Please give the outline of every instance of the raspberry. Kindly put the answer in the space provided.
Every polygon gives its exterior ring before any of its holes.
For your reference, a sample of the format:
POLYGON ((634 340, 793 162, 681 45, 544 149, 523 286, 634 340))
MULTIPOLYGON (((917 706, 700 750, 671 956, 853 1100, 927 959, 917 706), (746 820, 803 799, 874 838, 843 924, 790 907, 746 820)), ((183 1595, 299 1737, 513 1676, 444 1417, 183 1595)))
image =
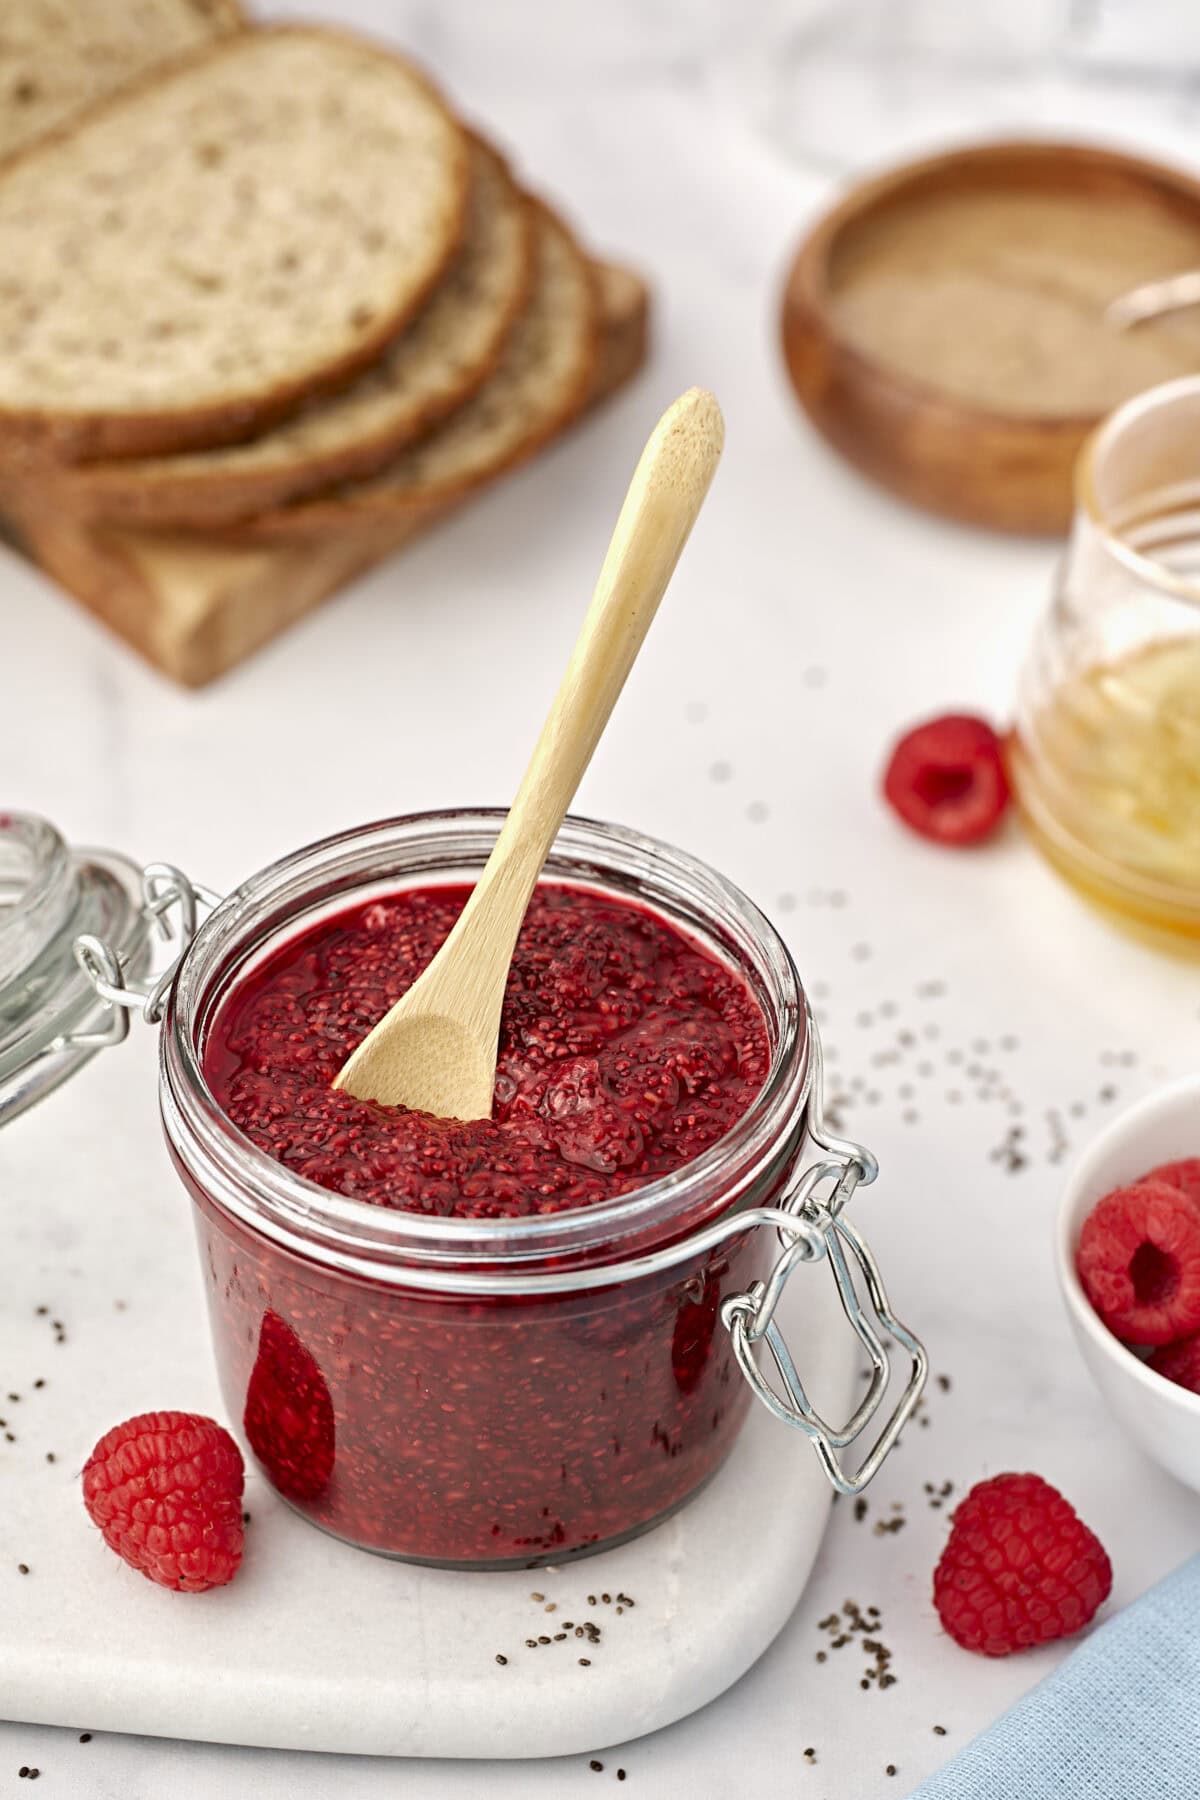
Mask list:
POLYGON ((883 789, 887 801, 903 821, 917 834, 954 847, 977 843, 991 834, 1001 821, 1010 799, 1000 740, 986 720, 971 715, 948 715, 928 721, 910 731, 895 745, 884 776, 883 789))
POLYGON ((1200 1205, 1177 1186, 1147 1178, 1102 1197, 1084 1221, 1077 1252, 1077 1271, 1091 1305, 1112 1332, 1129 1343, 1163 1345, 1200 1329, 1200 1205))
POLYGON ((186 1592, 200 1592, 229 1583, 240 1565, 243 1545, 242 1499, 244 1476, 242 1456, 230 1433, 209 1418, 177 1412, 156 1412, 135 1417, 113 1428, 95 1446, 83 1469, 84 1505, 108 1544, 123 1560, 159 1585, 186 1592))
POLYGON ((1149 1366, 1168 1380, 1200 1395, 1200 1332, 1158 1348, 1149 1358, 1149 1366))
POLYGON ((314 1358, 286 1322, 269 1308, 262 1316, 257 1355, 248 1384, 243 1427, 248 1443, 280 1492, 290 1500, 311 1501, 324 1492, 332 1476, 335 1456, 335 1419, 330 1391, 314 1358))
POLYGON ((1179 1189, 1200 1206, 1200 1158, 1188 1158, 1160 1165, 1149 1171, 1142 1179, 1148 1181, 1159 1181, 1179 1189))
POLYGON ((933 1602, 946 1631, 962 1647, 996 1658, 1075 1634, 1089 1622, 1111 1591, 1113 1571, 1102 1545, 1059 1492, 1037 1475, 1006 1473, 974 1486, 954 1513, 950 1535, 934 1573, 933 1602))

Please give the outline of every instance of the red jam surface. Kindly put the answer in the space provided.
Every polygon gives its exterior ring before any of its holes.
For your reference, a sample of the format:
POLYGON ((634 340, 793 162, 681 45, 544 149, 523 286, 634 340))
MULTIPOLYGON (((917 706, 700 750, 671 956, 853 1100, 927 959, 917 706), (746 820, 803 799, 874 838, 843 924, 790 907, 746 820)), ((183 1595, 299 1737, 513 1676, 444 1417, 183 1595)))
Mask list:
POLYGON ((318 924, 274 952, 224 1003, 210 1033, 205 1064, 207 1083, 229 1116, 260 1149, 301 1176, 347 1196, 388 1207, 459 1218, 505 1218, 573 1209, 618 1196, 688 1162, 727 1133, 761 1088, 770 1061, 763 1013, 740 978, 655 914, 581 888, 547 885, 536 890, 513 959, 502 1018, 493 1119, 467 1124, 357 1100, 329 1085, 352 1050, 425 968, 453 925, 470 891, 464 887, 421 889, 370 902, 318 924))
MULTIPOLYGON (((714 1472, 732 1444, 750 1400, 719 1322, 720 1300, 758 1278, 769 1249, 752 1232, 637 1282, 545 1296, 453 1297, 377 1283, 292 1256, 236 1223, 193 1185, 217 1354, 227 1400, 275 1488, 317 1522, 350 1541, 418 1560, 480 1567, 553 1561, 630 1536, 676 1508, 714 1472)), ((518 944, 504 1007, 494 1120, 463 1124, 353 1100, 328 1085, 350 1050, 431 959, 466 898, 466 888, 417 889, 367 903, 315 924, 261 962, 218 1008, 205 1052, 206 1079, 230 1118, 267 1154, 320 1185, 374 1204, 448 1217, 507 1218, 579 1208, 617 1196, 685 1163, 726 1134, 760 1090, 770 1061, 765 1019, 741 978, 661 918, 634 904, 583 889, 545 884, 537 890, 518 944)))

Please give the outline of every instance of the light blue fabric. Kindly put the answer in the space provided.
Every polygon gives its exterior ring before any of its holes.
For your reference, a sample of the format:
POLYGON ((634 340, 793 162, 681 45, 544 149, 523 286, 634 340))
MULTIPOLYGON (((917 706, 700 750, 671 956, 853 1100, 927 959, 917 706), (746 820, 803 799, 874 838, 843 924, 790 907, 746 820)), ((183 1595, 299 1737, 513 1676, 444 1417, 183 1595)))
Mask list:
POLYGON ((1058 1668, 911 1796, 911 1800, 1200 1800, 1200 1555, 1093 1632, 1058 1668))

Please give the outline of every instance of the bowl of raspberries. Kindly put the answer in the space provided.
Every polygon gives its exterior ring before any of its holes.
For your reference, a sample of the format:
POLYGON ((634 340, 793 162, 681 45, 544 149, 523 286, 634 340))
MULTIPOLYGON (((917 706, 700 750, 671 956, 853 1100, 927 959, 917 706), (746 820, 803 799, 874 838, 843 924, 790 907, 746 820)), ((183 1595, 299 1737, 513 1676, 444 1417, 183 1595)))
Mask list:
POLYGON ((1098 1139, 1071 1176, 1060 1207, 1057 1235, 1058 1273, 1072 1327, 1091 1374, 1121 1425, 1149 1456, 1187 1485, 1200 1492, 1200 1080, 1190 1077, 1148 1097, 1115 1121, 1098 1139))

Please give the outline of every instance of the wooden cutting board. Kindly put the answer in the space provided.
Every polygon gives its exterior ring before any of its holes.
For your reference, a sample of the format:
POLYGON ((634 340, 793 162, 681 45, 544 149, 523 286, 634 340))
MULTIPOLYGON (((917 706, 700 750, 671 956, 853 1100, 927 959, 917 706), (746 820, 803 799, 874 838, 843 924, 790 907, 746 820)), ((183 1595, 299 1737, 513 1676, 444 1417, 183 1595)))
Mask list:
MULTIPOLYGON (((350 581, 466 503, 441 504, 386 524, 353 527, 339 538, 257 547, 225 543, 217 535, 163 534, 90 525, 28 507, 7 509, 3 527, 14 546, 163 672, 186 686, 202 686, 241 662, 350 581)), ((603 319, 602 352, 591 403, 596 406, 636 373, 647 355, 649 289, 633 272, 611 264, 597 264, 603 319)))

